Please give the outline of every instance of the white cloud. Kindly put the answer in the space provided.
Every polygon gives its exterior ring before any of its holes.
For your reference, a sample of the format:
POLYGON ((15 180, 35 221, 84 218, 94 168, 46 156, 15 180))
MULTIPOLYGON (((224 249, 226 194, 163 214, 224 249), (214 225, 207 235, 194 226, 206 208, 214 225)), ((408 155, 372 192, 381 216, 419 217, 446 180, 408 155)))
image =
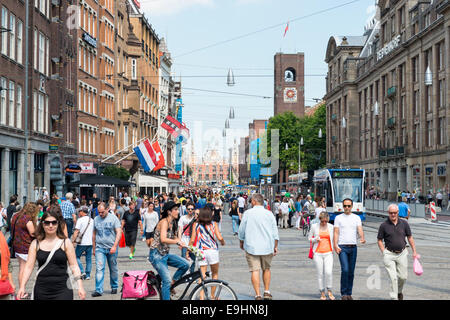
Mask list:
POLYGON ((146 13, 152 16, 163 15, 169 15, 177 13, 189 7, 201 5, 204 6, 209 6, 213 5, 213 0, 141 0, 141 9, 146 13))

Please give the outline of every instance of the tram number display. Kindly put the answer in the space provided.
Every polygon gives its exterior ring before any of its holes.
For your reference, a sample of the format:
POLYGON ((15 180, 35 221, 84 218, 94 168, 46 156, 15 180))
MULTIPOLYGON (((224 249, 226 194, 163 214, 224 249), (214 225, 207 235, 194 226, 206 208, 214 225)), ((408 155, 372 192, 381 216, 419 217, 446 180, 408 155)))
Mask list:
POLYGON ((363 171, 344 171, 340 172, 338 171, 334 171, 332 174, 332 178, 363 178, 363 171))

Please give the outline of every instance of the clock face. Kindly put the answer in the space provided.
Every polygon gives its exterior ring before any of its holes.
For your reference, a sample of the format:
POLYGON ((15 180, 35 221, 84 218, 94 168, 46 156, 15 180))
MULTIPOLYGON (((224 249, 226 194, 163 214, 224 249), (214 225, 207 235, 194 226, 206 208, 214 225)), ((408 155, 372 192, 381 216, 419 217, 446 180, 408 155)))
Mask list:
POLYGON ((285 88, 284 91, 284 102, 287 103, 296 103, 297 101, 297 89, 295 88, 285 88))

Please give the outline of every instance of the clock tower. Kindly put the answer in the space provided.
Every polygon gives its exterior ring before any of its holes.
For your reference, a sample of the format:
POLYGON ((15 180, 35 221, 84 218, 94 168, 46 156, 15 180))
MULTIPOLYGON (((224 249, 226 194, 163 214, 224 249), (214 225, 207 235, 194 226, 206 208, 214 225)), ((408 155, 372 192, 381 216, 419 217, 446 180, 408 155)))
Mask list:
POLYGON ((304 53, 290 54, 277 53, 274 57, 274 115, 290 111, 299 117, 304 117, 304 53))

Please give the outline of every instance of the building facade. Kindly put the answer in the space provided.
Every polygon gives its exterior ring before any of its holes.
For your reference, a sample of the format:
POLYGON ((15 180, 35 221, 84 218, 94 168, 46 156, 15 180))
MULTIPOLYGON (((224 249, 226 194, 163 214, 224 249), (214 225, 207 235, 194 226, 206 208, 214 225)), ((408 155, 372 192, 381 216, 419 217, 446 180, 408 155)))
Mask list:
POLYGON ((448 84, 450 73, 450 6, 448 0, 434 1, 379 0, 377 6, 377 13, 371 22, 366 26, 364 34, 358 37, 344 37, 334 36, 329 39, 325 60, 328 64, 327 91, 325 98, 327 102, 327 166, 332 167, 360 167, 366 169, 366 188, 373 186, 388 198, 394 200, 398 191, 414 190, 424 197, 428 192, 447 191, 450 178, 447 168, 450 163, 449 133, 450 99, 448 84))

